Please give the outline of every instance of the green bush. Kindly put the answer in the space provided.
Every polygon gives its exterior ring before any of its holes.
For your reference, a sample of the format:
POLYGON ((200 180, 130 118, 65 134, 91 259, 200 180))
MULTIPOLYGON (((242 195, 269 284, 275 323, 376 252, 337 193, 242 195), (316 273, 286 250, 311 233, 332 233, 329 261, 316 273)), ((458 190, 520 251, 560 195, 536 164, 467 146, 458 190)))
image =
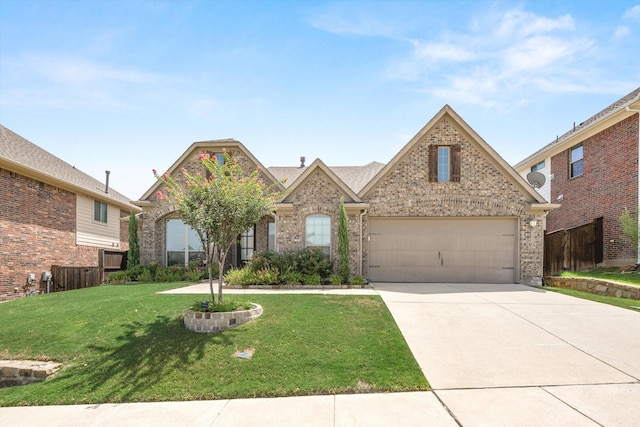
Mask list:
POLYGON ((333 264, 319 249, 310 249, 306 248, 293 253, 292 254, 292 264, 290 268, 303 274, 304 275, 313 275, 317 274, 321 277, 329 277, 333 268, 333 264))
POLYGON ((251 303, 243 301, 235 301, 230 299, 225 301, 222 303, 212 302, 211 300, 205 301, 200 301, 194 302, 190 308, 195 311, 202 312, 227 312, 236 311, 247 310, 251 309, 251 303))
POLYGON ((145 283, 154 281, 153 280, 153 278, 151 270, 147 268, 145 268, 142 273, 138 274, 137 280, 140 282, 145 282, 145 283))
POLYGON ((280 272, 286 271, 289 265, 285 255, 274 251, 261 251, 254 254, 251 260, 248 264, 248 266, 253 272, 266 269, 275 269, 280 272))
POLYGON ((233 286, 245 285, 250 284, 254 284, 254 274, 250 269, 245 267, 241 269, 231 269, 225 274, 224 279, 227 284, 233 286))
POLYGON ((341 275, 337 274, 332 274, 330 277, 330 283, 335 286, 340 285, 343 283, 343 280, 341 275))
POLYGON ((302 273, 296 271, 292 271, 290 270, 288 271, 287 271, 281 275, 281 279, 285 284, 290 285, 299 285, 303 284, 303 281, 304 277, 302 273))
POLYGON ((185 275, 188 281, 192 282, 196 282, 201 280, 207 276, 207 272, 199 268, 191 268, 185 271, 185 275))
POLYGON ((255 284, 271 285, 275 285, 279 283, 279 276, 278 271, 272 268, 265 268, 267 269, 260 270, 254 273, 254 278, 255 284))
POLYGON ((317 286, 321 284, 321 276, 318 274, 307 274, 309 275, 304 275, 303 280, 304 284, 312 286, 317 286))
POLYGON ((160 267, 156 269, 155 281, 160 282, 170 282, 181 281, 183 276, 184 268, 178 267, 160 267))
POLYGON ((366 282, 365 278, 362 276, 358 275, 351 277, 351 284, 356 286, 360 286, 365 284, 366 282))
POLYGON ((109 275, 106 280, 106 283, 114 284, 118 284, 127 283, 131 281, 131 278, 128 271, 124 270, 126 271, 117 271, 110 274, 109 275))

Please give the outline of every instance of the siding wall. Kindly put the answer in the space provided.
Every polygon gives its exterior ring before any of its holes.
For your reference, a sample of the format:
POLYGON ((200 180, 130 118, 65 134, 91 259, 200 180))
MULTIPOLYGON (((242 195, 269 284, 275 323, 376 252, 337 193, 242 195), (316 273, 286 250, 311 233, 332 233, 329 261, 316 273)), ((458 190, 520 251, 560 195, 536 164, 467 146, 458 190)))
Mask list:
MULTIPOLYGON (((538 193, 542 195, 547 202, 556 203, 550 200, 551 194, 551 183, 552 179, 551 166, 551 158, 545 158, 545 167, 538 171, 544 175, 546 179, 545 184, 540 188, 536 189, 538 193)), ((517 172, 526 180, 527 174, 531 171, 531 167, 535 165, 532 164, 523 169, 517 172)))
POLYGON ((107 224, 94 220, 94 199, 81 195, 77 195, 76 234, 76 243, 80 245, 95 246, 105 248, 120 249, 120 229, 121 225, 120 216, 120 211, 116 206, 108 205, 107 220, 107 224))

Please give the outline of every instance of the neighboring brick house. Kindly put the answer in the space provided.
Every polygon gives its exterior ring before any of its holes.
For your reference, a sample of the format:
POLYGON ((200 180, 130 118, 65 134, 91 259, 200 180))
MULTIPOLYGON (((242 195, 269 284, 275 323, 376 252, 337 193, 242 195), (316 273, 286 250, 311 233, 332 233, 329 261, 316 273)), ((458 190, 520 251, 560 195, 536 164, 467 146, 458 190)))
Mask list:
POLYGON ((595 260, 603 265, 625 265, 640 262, 637 249, 624 236, 618 219, 625 208, 637 213, 639 201, 639 181, 638 166, 640 143, 639 115, 640 109, 640 87, 580 124, 514 166, 523 177, 533 170, 538 170, 546 176, 546 183, 539 191, 549 202, 560 203, 561 207, 549 213, 546 219, 548 232, 571 229, 595 221, 602 224, 602 248, 596 248, 602 259, 595 260))
MULTIPOLYGON (((542 275, 543 235, 541 220, 545 213, 557 206, 549 204, 474 131, 449 106, 445 106, 388 164, 372 163, 357 167, 329 167, 317 158, 309 166, 264 168, 240 142, 231 139, 193 143, 166 173, 178 177, 182 168, 195 172, 204 170, 197 160, 200 153, 220 154, 225 149, 248 171, 261 166, 264 181, 274 184, 286 178, 286 195, 276 204, 274 215, 264 218, 252 229, 240 236, 238 246, 232 250, 232 265, 239 265, 250 257, 254 250, 272 249, 280 252, 308 247, 318 248, 335 260, 340 198, 344 199, 349 228, 352 274, 361 274, 372 281, 425 282, 486 282, 540 284, 542 275)), ((202 256, 200 244, 192 231, 182 223, 171 206, 156 197, 163 184, 157 181, 136 204, 142 207, 141 255, 143 262, 157 261, 162 264, 183 263, 202 256)))
POLYGON ((32 288, 37 288, 41 283, 42 272, 51 270, 51 265, 90 267, 99 265, 99 251, 103 249, 124 250, 128 249, 128 224, 120 219, 129 216, 130 211, 140 212, 139 208, 131 204, 127 198, 112 189, 106 191, 106 183, 100 182, 4 127, 0 125, 0 301, 22 297, 30 274, 35 275, 32 288))

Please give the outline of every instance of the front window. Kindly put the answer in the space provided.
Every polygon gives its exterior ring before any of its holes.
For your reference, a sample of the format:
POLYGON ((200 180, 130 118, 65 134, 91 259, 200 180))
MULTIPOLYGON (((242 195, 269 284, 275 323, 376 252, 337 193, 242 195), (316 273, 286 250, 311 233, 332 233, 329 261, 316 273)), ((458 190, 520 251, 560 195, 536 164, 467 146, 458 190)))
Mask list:
POLYGON ((268 236, 267 249, 270 251, 275 251, 275 239, 276 231, 275 222, 269 222, 268 225, 268 236))
POLYGON ((438 182, 446 182, 450 181, 450 147, 438 147, 437 156, 438 154, 437 170, 438 182))
POLYGON ((106 223, 107 223, 107 218, 108 206, 106 203, 102 202, 96 200, 95 202, 94 200, 94 220, 99 222, 106 223))
POLYGON ((318 249, 324 253, 329 259, 331 256, 331 221, 329 216, 323 215, 311 215, 306 218, 306 230, 305 247, 312 249, 318 249))
POLYGON ((244 263, 249 261, 252 257, 254 252, 255 246, 254 227, 251 227, 250 229, 240 235, 240 241, 241 261, 244 263))
POLYGON ((196 231, 179 219, 167 220, 166 235, 166 244, 167 266, 177 265, 180 266, 188 266, 189 261, 199 260, 202 261, 205 259, 205 253, 198 235, 196 231))
POLYGON ((575 147, 570 150, 570 176, 571 178, 579 176, 583 174, 583 144, 575 147))

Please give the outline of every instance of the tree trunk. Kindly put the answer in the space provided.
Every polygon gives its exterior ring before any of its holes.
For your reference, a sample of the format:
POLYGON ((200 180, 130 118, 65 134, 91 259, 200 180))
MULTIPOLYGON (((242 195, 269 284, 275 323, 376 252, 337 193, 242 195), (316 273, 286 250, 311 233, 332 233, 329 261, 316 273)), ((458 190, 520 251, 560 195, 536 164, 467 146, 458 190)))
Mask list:
POLYGON ((218 291, 218 304, 222 304, 223 300, 222 289, 223 283, 223 279, 224 273, 223 275, 224 266, 226 259, 226 258, 228 251, 224 251, 220 250, 218 253, 219 276, 218 291))

